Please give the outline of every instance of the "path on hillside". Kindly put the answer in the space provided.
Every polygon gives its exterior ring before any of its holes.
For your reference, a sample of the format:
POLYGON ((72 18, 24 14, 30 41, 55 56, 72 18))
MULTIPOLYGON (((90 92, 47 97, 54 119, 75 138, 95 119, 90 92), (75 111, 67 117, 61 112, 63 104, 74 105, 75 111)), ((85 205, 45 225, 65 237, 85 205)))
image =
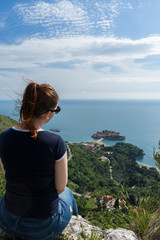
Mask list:
POLYGON ((110 159, 108 157, 109 166, 110 178, 112 180, 113 180, 112 171, 112 166, 110 164, 110 159))
POLYGON ((68 143, 66 143, 69 155, 68 160, 68 161, 71 160, 72 156, 71 150, 68 143))

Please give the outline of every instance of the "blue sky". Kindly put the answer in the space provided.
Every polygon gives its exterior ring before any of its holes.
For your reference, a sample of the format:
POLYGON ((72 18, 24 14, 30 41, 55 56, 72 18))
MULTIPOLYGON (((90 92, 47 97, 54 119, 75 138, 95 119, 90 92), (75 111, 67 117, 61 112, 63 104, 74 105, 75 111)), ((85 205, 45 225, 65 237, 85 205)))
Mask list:
POLYGON ((160 0, 57 0, 53 1, 49 0, 0 0, 0 99, 5 99, 16 98, 17 94, 22 93, 25 86, 25 79, 30 79, 40 83, 45 82, 54 86, 62 99, 160 99, 160 13, 160 0))

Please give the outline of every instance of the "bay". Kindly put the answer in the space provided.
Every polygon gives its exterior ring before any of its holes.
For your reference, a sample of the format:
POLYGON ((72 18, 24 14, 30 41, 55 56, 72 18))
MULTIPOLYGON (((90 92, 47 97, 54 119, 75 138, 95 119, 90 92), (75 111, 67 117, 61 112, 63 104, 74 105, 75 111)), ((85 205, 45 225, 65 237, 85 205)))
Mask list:
MULTIPOLYGON (((120 134, 125 135, 126 138, 124 142, 133 144, 143 149, 146 155, 141 159, 139 161, 150 166, 156 167, 153 158, 153 147, 158 148, 158 144, 160 137, 160 101, 140 101, 136 100, 132 101, 112 100, 62 100, 58 103, 61 108, 61 112, 59 114, 55 114, 53 118, 48 124, 44 125, 44 129, 48 130, 51 129, 57 129, 61 131, 55 134, 60 134, 65 141, 74 142, 81 142, 94 141, 91 137, 92 134, 98 131, 106 130, 110 130, 120 132, 120 134)), ((0 101, 0 114, 14 118, 12 119, 18 120, 18 115, 13 114, 15 104, 14 101, 0 101)), ((104 144, 113 145, 118 141, 104 140, 104 144)))

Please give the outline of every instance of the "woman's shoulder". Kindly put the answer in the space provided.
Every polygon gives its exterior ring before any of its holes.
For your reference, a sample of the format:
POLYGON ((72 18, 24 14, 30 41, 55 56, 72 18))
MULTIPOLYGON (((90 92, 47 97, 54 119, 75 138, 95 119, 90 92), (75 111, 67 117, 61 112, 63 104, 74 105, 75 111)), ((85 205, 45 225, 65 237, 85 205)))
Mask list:
POLYGON ((8 140, 8 136, 9 138, 12 134, 11 131, 12 133, 12 128, 9 128, 1 132, 0 133, 0 142, 4 140, 4 137, 6 139, 7 138, 8 140))
POLYGON ((12 127, 10 128, 3 130, 5 131, 0 132, 0 135, 4 135, 11 132, 12 131, 12 127))
POLYGON ((62 137, 61 136, 57 134, 47 130, 43 130, 42 132, 41 130, 39 135, 38 133, 40 139, 41 137, 45 139, 53 141, 53 140, 58 141, 63 141, 62 137))
POLYGON ((54 133, 51 131, 42 129, 40 132, 41 132, 41 134, 50 136, 51 137, 58 137, 59 135, 55 133, 54 133))

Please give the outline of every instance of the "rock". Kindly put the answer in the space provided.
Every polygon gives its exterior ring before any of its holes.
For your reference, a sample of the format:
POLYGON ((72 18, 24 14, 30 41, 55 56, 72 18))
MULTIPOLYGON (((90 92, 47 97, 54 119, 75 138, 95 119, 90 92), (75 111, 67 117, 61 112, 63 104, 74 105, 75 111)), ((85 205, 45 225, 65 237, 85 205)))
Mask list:
POLYGON ((100 239, 107 240, 138 240, 138 239, 134 232, 132 231, 121 228, 113 229, 108 229, 103 231, 103 230, 97 227, 93 226, 86 220, 80 216, 77 217, 73 216, 70 222, 66 228, 62 233, 63 234, 69 234, 70 237, 73 237, 74 240, 78 240, 78 238, 80 235, 82 239, 85 239, 84 235, 86 235, 91 236, 92 232, 95 232, 100 239))
POLYGON ((132 231, 121 228, 116 228, 118 229, 108 229, 104 231, 104 239, 107 240, 138 240, 138 239, 134 232, 132 231))
POLYGON ((86 220, 79 215, 78 217, 74 216, 72 216, 72 218, 70 222, 63 232, 61 233, 64 234, 69 234, 70 237, 73 237, 74 240, 78 240, 78 238, 80 235, 83 240, 85 236, 91 236, 92 232, 96 232, 99 237, 103 237, 103 230, 95 226, 93 226, 86 220))

